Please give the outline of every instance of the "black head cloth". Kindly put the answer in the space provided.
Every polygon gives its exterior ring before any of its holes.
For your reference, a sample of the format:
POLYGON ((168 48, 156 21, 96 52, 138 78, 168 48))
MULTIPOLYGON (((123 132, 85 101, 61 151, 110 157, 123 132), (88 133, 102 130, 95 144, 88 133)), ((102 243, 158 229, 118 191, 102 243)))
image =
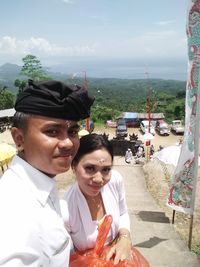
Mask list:
POLYGON ((29 114, 39 115, 48 117, 64 119, 77 121, 89 117, 90 112, 90 108, 94 101, 94 97, 88 96, 88 91, 83 88, 76 85, 68 86, 61 82, 53 80, 49 81, 39 82, 34 82, 31 80, 29 80, 29 84, 25 89, 19 96, 16 101, 15 105, 15 109, 17 112, 21 112, 29 114))

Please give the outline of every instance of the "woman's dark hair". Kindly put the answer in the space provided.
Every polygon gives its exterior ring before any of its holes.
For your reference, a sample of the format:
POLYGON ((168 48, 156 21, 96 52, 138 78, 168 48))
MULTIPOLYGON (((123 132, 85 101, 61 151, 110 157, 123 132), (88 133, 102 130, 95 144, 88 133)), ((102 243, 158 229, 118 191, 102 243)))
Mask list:
POLYGON ((114 158, 113 152, 113 148, 111 143, 107 138, 106 136, 93 133, 94 134, 89 134, 84 136, 80 138, 80 146, 75 157, 74 158, 72 162, 72 166, 73 166, 77 165, 81 158, 85 155, 92 152, 100 149, 104 149, 107 150, 111 157, 113 162, 113 156, 114 158))

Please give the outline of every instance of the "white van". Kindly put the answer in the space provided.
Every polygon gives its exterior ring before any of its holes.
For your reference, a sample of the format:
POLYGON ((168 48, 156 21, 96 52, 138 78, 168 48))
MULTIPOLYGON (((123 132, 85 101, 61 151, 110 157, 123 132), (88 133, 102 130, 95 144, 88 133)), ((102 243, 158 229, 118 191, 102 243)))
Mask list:
MULTIPOLYGON (((144 134, 149 132, 149 121, 147 120, 143 120, 142 122, 141 120, 140 127, 141 130, 144 134)), ((155 129, 152 123, 150 121, 150 133, 153 135, 155 135, 155 129)))

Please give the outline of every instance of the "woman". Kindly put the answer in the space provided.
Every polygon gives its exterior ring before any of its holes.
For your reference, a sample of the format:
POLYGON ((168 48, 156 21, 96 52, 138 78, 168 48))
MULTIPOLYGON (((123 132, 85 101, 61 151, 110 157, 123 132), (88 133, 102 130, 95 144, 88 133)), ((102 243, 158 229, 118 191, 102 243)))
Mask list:
POLYGON ((113 223, 107 239, 107 245, 116 239, 116 243, 112 247, 107 255, 106 259, 109 260, 114 254, 115 256, 114 262, 117 263, 121 260, 131 258, 131 250, 130 223, 125 198, 124 188, 121 175, 116 171, 112 170, 113 160, 113 151, 110 142, 103 136, 95 134, 92 134, 81 137, 80 141, 80 147, 72 163, 72 168, 75 173, 77 181, 70 189, 67 193, 65 197, 68 203, 70 216, 67 225, 69 231, 75 248, 81 251, 94 247, 98 232, 98 225, 102 220, 106 214, 111 214, 113 218, 113 223))
POLYGON ((113 160, 113 150, 110 142, 104 136, 95 134, 90 134, 80 138, 80 147, 72 163, 72 168, 75 173, 77 181, 69 190, 64 198, 68 202, 69 212, 69 217, 66 223, 66 226, 71 236, 75 249, 82 251, 89 249, 94 248, 98 232, 98 226, 103 220, 106 214, 112 215, 113 219, 110 232, 107 237, 106 244, 112 244, 106 255, 106 261, 114 257, 114 265, 125 259, 132 259, 130 229, 130 222, 125 198, 125 194, 122 176, 117 171, 112 170, 113 160))

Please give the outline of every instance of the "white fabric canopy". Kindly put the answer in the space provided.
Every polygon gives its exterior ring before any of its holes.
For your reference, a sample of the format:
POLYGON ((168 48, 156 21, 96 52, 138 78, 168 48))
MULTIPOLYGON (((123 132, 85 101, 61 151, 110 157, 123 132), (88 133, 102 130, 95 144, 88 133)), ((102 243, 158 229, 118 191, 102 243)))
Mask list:
MULTIPOLYGON (((166 164, 171 164, 175 166, 176 167, 178 163, 178 160, 180 155, 181 149, 181 145, 176 145, 178 146, 169 146, 164 148, 160 151, 154 154, 154 158, 156 158, 165 163, 166 164)), ((200 165, 200 157, 199 160, 199 164, 197 165, 200 165)))

